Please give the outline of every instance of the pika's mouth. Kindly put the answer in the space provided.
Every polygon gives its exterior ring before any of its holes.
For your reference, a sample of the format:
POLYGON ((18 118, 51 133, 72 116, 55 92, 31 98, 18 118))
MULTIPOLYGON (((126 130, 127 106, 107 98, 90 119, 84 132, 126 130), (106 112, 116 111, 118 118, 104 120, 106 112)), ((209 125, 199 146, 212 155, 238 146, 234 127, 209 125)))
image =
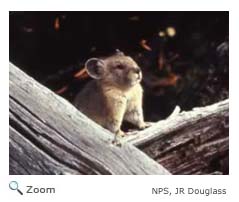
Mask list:
POLYGON ((135 83, 139 83, 142 79, 142 73, 140 72, 141 73, 137 73, 135 76, 134 81, 135 83))
POLYGON ((139 83, 140 83, 140 82, 142 79, 142 73, 140 72, 135 72, 131 71, 127 76, 126 80, 127 80, 128 85, 133 86, 139 83))
POLYGON ((138 76, 137 80, 140 81, 142 80, 142 74, 141 71, 138 75, 138 76))
POLYGON ((142 74, 141 73, 137 74, 136 74, 133 79, 132 77, 130 80, 130 85, 133 86, 139 83, 140 83, 140 82, 142 79, 142 74))

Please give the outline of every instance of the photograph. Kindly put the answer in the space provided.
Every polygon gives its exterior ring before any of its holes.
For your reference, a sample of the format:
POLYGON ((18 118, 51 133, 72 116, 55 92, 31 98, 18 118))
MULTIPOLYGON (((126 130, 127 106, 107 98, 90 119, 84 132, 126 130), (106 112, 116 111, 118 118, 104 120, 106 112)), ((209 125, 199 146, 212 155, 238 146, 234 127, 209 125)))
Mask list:
POLYGON ((229 175, 229 11, 9 11, 9 175, 229 175))

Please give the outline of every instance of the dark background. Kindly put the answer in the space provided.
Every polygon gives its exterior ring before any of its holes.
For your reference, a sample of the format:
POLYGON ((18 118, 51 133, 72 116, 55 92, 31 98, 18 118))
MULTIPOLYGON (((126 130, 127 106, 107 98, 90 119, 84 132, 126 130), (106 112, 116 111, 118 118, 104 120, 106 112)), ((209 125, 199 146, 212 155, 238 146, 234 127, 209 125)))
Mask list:
POLYGON ((67 99, 71 102, 78 91, 91 79, 86 76, 75 78, 74 74, 84 67, 84 62, 91 57, 107 56, 114 53, 115 49, 119 49, 134 58, 140 65, 144 73, 143 87, 145 92, 144 103, 144 109, 147 120, 155 121, 164 118, 170 114, 177 104, 184 110, 189 110, 197 106, 204 106, 228 98, 229 82, 229 12, 62 12, 9 12, 10 28, 9 32, 10 40, 10 61, 43 84, 67 99), (173 27, 176 31, 176 35, 172 37, 168 36, 160 37, 159 32, 165 32, 167 27, 173 27))

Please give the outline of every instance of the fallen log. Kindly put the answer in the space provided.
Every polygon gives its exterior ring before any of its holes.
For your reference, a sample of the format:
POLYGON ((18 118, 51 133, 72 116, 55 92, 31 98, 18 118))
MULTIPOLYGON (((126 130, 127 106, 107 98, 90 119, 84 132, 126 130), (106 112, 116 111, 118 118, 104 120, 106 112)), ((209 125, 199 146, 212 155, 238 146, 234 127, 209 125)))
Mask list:
POLYGON ((172 115, 168 119, 157 122, 151 127, 143 131, 138 132, 136 135, 127 137, 123 140, 126 142, 130 142, 142 150, 166 168, 173 174, 228 174, 229 170, 229 100, 225 100, 218 103, 206 107, 194 108, 192 111, 179 113, 178 106, 172 115))
POLYGON ((67 101, 49 90, 24 73, 15 66, 10 63, 9 87, 10 91, 9 100, 10 104, 9 109, 9 130, 10 134, 9 153, 9 173, 12 174, 104 174, 170 174, 166 169, 132 145, 127 143, 119 147, 112 144, 114 135, 109 132, 98 125, 85 116, 67 101))
POLYGON ((174 174, 228 174, 229 166, 229 136, 228 121, 229 101, 227 100, 217 103, 213 105, 194 109, 188 112, 180 112, 180 108, 176 106, 176 109, 168 119, 156 123, 151 127, 139 132, 135 135, 131 135, 122 139, 123 145, 120 149, 111 144, 113 137, 111 133, 93 122, 78 111, 69 103, 42 86, 15 67, 10 63, 10 174, 129 174, 169 174, 168 170, 174 174), (137 150, 134 146, 145 152, 149 157, 137 150), (162 164, 166 169, 161 166, 162 164))

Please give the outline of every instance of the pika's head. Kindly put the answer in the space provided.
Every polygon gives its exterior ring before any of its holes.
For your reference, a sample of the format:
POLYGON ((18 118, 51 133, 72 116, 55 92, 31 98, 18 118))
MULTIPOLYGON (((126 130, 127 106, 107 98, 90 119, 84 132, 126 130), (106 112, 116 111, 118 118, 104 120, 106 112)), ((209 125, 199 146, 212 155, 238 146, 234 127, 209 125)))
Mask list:
POLYGON ((114 55, 104 59, 94 58, 89 59, 86 63, 85 66, 87 71, 89 75, 93 78, 117 87, 122 88, 128 88, 132 87, 137 84, 142 80, 142 73, 140 68, 137 64, 131 57, 124 55, 124 53, 119 51, 117 51, 114 55))

